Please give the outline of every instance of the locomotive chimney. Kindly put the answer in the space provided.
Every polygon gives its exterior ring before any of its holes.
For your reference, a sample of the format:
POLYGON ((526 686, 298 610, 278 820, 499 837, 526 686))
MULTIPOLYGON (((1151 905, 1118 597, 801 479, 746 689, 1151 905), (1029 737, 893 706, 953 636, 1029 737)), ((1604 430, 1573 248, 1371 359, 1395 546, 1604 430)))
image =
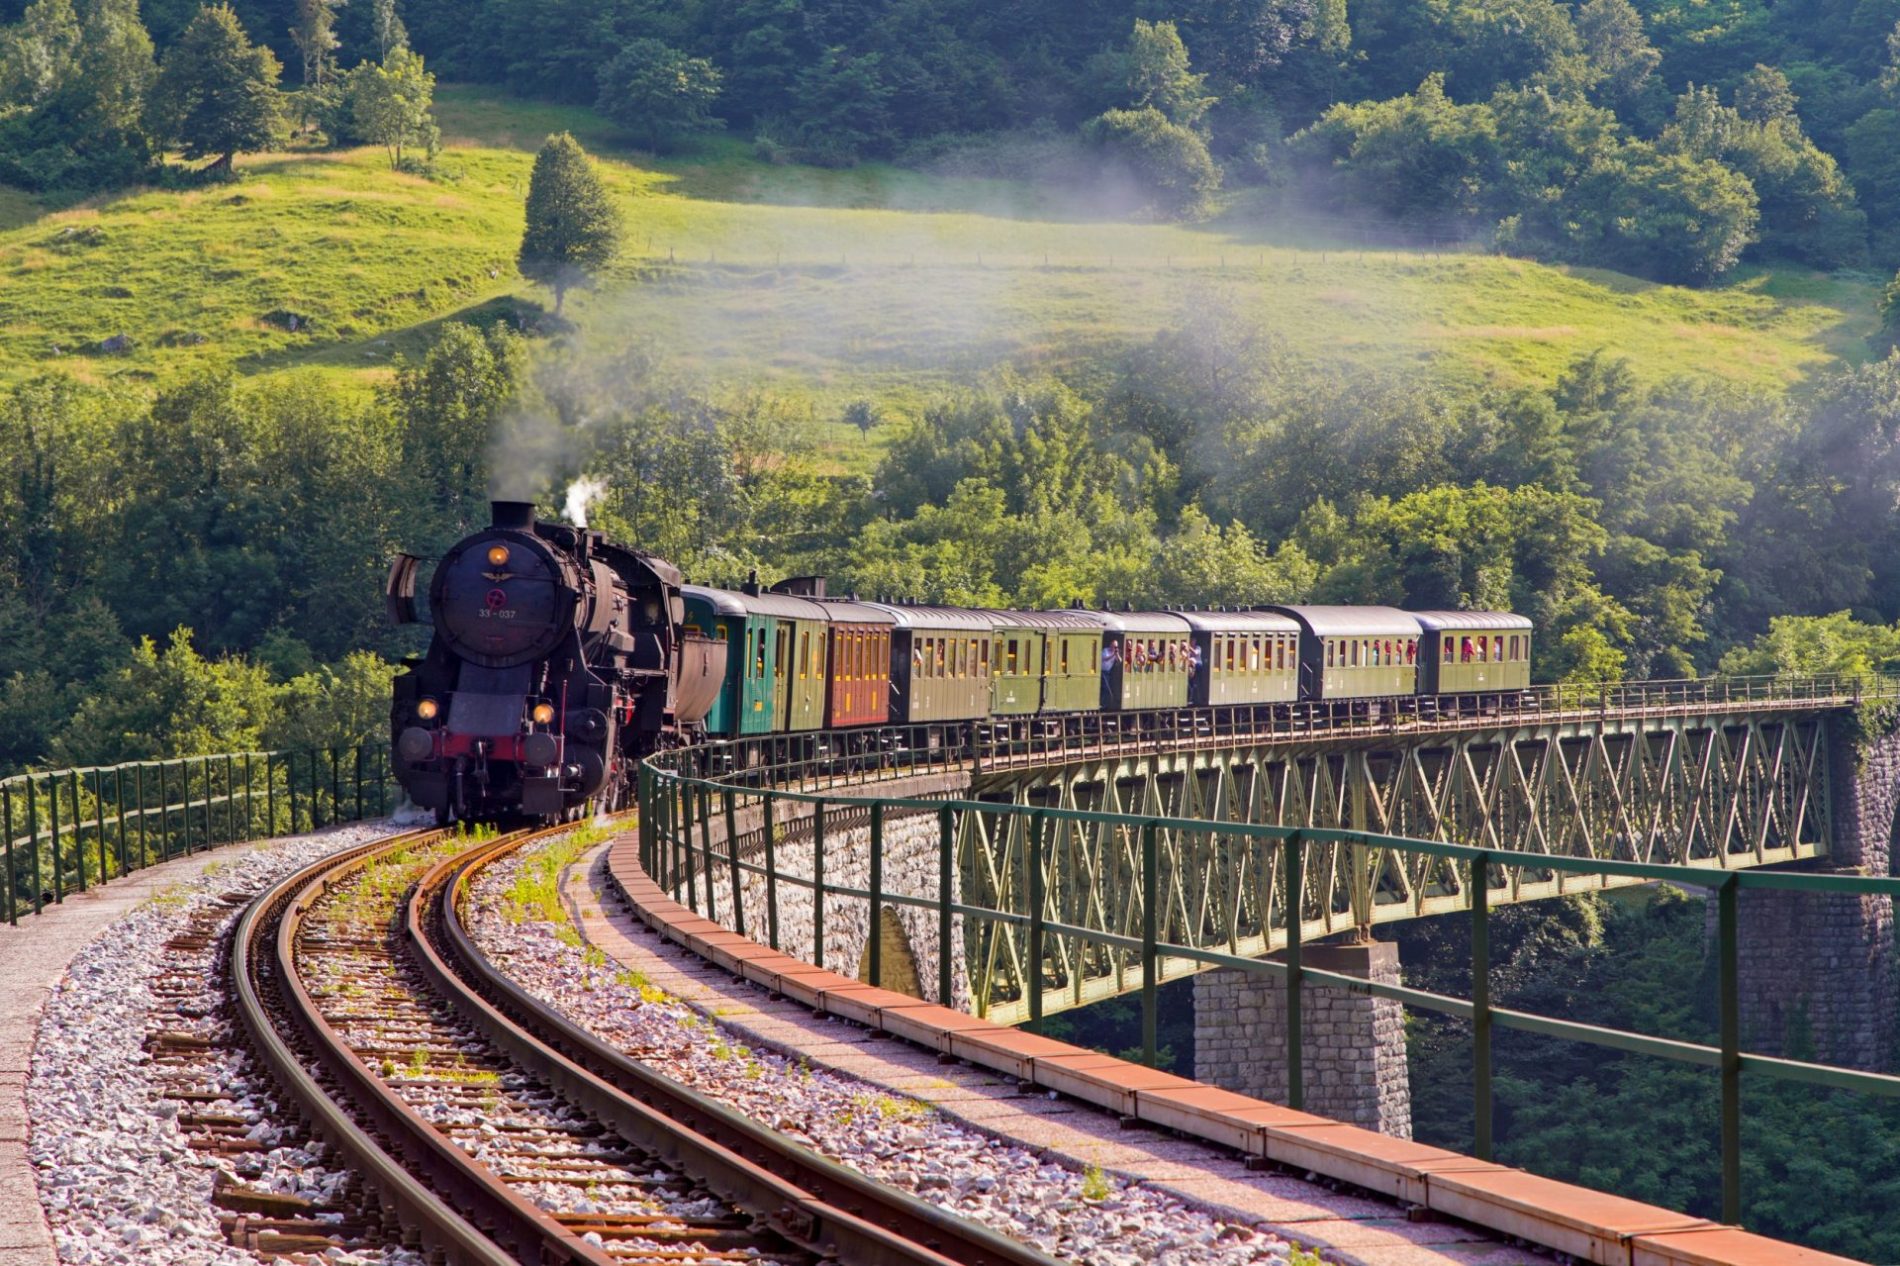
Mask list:
POLYGON ((491 502, 492 528, 527 531, 532 529, 534 522, 534 502, 495 500, 491 502))

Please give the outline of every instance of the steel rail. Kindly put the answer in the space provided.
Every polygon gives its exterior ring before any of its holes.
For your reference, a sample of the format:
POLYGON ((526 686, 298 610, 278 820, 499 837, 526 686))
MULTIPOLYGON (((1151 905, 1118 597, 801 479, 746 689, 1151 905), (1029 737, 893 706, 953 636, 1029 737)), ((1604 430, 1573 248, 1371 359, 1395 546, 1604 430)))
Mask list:
POLYGON ((545 1266, 614 1266, 615 1259, 561 1225, 554 1217, 527 1201, 449 1140, 370 1071, 323 1016, 296 972, 295 953, 302 922, 327 889, 396 849, 441 835, 434 829, 395 837, 313 864, 252 904, 240 921, 232 964, 243 1023, 274 1075, 322 1137, 338 1147, 426 1245, 463 1262, 489 1266, 535 1263, 545 1266), (276 987, 282 1019, 294 1028, 319 1068, 313 1075, 279 1030, 263 996, 263 985, 276 987))
POLYGON ((476 946, 460 914, 474 872, 528 841, 510 837, 443 861, 415 888, 405 914, 405 929, 430 980, 450 998, 461 1017, 512 1056, 534 1067, 559 1093, 597 1116, 634 1144, 652 1149, 688 1170, 725 1199, 758 1212, 787 1239, 857 1266, 924 1266, 955 1262, 970 1266, 1058 1266, 1058 1260, 986 1227, 881 1183, 796 1144, 620 1052, 527 993, 496 968, 476 946))

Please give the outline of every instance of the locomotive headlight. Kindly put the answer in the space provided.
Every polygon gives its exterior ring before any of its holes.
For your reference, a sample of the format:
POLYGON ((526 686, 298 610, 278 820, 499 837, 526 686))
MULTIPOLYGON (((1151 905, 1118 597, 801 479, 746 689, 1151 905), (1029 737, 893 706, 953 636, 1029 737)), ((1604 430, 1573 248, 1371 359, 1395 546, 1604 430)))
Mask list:
POLYGON ((506 564, 510 556, 510 550, 503 544, 494 544, 487 550, 486 557, 489 564, 494 567, 500 567, 506 564))
POLYGON ((531 711, 532 718, 535 723, 544 725, 549 724, 553 721, 555 714, 555 709, 550 703, 542 702, 534 705, 531 711))
POLYGON ((416 704, 416 715, 423 720, 433 720, 439 713, 439 704, 433 698, 423 698, 416 704))

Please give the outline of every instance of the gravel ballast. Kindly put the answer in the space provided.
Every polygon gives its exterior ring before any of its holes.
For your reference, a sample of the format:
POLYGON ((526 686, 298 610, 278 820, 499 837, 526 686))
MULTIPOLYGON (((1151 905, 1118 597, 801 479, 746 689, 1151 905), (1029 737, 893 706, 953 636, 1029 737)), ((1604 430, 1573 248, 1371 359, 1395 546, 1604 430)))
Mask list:
POLYGON ((550 921, 509 901, 520 875, 539 864, 531 849, 489 868, 476 882, 471 931, 484 953, 521 986, 624 1051, 841 1163, 1068 1260, 1108 1266, 1213 1266, 1292 1262, 1296 1247, 1267 1229, 1216 1218, 1165 1194, 1130 1184, 1092 1168, 1082 1173, 946 1117, 928 1105, 773 1051, 749 1047, 719 1023, 580 943, 566 921, 550 921))
MULTIPOLYGON (((182 1266, 256 1262, 260 1256, 228 1242, 212 1198, 215 1187, 231 1185, 328 1204, 344 1177, 275 1123, 272 1092, 262 1072, 235 1045, 224 1009, 221 940, 249 898, 304 865, 396 830, 388 823, 367 823, 282 840, 211 863, 199 876, 170 888, 107 929, 77 954, 42 1012, 26 1094, 30 1157, 61 1262, 79 1266, 130 1263, 182 1266), (190 1105, 193 1112, 243 1120, 242 1137, 263 1149, 224 1154, 190 1147, 179 1102, 163 1092, 176 1077, 150 1049, 161 1033, 172 1046, 207 1041, 191 1074, 223 1097, 190 1105), (218 929, 204 949, 166 946, 195 925, 218 929), (166 976, 165 996, 154 986, 166 976)), ((416 1255, 394 1247, 388 1251, 328 1252, 322 1259, 345 1266, 352 1262, 420 1263, 416 1255)))

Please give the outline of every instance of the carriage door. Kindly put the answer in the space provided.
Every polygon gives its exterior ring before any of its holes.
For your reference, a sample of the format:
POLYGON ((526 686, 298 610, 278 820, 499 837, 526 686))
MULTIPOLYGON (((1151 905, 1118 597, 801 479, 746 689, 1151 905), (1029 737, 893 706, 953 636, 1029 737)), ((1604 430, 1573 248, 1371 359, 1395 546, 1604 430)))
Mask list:
POLYGON ((775 729, 781 733, 790 729, 791 711, 794 684, 793 678, 796 667, 793 654, 795 633, 791 621, 774 621, 774 676, 773 680, 775 729))

